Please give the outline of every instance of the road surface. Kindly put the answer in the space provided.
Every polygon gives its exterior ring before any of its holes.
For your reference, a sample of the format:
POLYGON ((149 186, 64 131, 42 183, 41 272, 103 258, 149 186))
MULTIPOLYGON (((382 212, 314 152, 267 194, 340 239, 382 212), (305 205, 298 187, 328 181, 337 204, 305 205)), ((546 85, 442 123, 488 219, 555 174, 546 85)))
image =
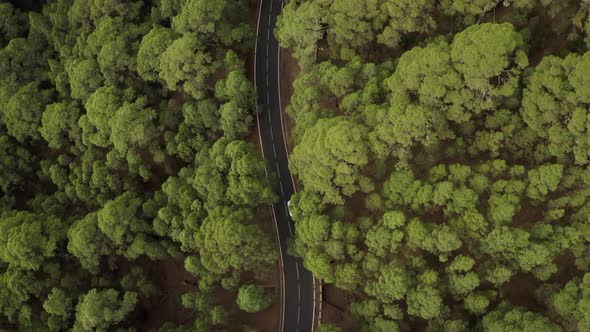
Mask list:
POLYGON ((294 234, 295 229, 293 223, 288 214, 287 203, 295 190, 288 164, 288 154, 283 133, 279 91, 279 45, 273 33, 277 18, 282 8, 284 0, 261 0, 257 30, 256 53, 256 86, 259 106, 258 123, 263 154, 273 171, 278 176, 279 184, 277 191, 280 195, 280 200, 272 206, 278 237, 283 268, 283 299, 280 331, 287 332, 311 332, 313 328, 314 312, 314 299, 313 278, 310 272, 304 268, 302 260, 287 254, 287 242, 294 234))

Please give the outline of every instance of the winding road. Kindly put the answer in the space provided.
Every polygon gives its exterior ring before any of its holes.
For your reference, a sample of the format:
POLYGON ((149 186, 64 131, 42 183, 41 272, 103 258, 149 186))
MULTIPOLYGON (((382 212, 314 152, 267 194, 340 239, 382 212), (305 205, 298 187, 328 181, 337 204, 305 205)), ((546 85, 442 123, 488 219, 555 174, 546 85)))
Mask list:
POLYGON ((282 270, 282 296, 280 325, 279 330, 285 332, 312 332, 314 322, 314 280, 312 274, 304 268, 302 260, 287 254, 287 242, 294 234, 295 229, 292 221, 289 217, 287 203, 295 190, 293 179, 288 164, 288 152, 283 129, 279 90, 279 45, 273 33, 277 18, 281 11, 284 0, 260 0, 255 57, 255 79, 257 94, 258 111, 257 116, 259 132, 263 155, 278 176, 280 199, 272 207, 279 245, 282 270))

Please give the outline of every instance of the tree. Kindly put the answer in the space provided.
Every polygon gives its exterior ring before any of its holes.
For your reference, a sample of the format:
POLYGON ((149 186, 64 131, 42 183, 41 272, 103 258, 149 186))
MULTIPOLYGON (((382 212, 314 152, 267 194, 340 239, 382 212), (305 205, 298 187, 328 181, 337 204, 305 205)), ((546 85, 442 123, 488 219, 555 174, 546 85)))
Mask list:
POLYGON ((548 193, 556 190, 563 176, 563 165, 559 164, 554 164, 550 165, 543 165, 537 169, 533 169, 528 172, 529 184, 527 191, 527 196, 533 199, 541 199, 547 195, 548 193))
POLYGON ((217 23, 221 20, 222 14, 226 6, 228 6, 228 1, 224 0, 218 1, 211 3, 204 0, 197 0, 182 6, 182 9, 179 15, 175 17, 172 22, 175 30, 183 34, 190 33, 209 35, 215 33, 217 29, 217 23))
POLYGON ((323 252, 317 249, 313 249, 306 252, 304 259, 304 266, 312 272, 315 277, 323 280, 324 282, 331 283, 335 281, 334 270, 333 272, 334 267, 330 264, 331 260, 329 256, 323 252))
POLYGON ((67 247, 69 252, 78 258, 83 268, 94 274, 99 273, 100 260, 101 256, 107 256, 111 254, 113 250, 112 244, 106 235, 100 231, 98 224, 98 213, 94 212, 87 215, 83 218, 75 222, 69 229, 67 234, 69 241, 67 247))
POLYGON ((138 217, 138 209, 143 201, 132 192, 125 192, 125 193, 106 203, 102 209, 98 213, 98 227, 114 244, 121 245, 125 242, 126 235, 129 235, 130 228, 135 229, 139 228, 140 229, 142 222, 138 217))
POLYGON ((485 13, 490 11, 499 4, 503 4, 505 7, 512 6, 522 10, 530 10, 534 5, 534 1, 530 0, 518 1, 511 0, 507 1, 491 0, 477 0, 473 1, 457 0, 445 0, 440 3, 442 8, 447 15, 457 15, 467 24, 474 24, 477 18, 481 19, 485 13))
POLYGON ((263 287, 255 285, 249 284, 240 287, 237 298, 236 303, 240 309, 249 313, 253 313, 261 311, 267 309, 272 303, 272 297, 263 287))
POLYGON ((132 292, 128 292, 121 294, 115 289, 93 289, 81 297, 76 307, 76 319, 73 331, 107 331, 111 327, 123 321, 127 315, 133 311, 137 302, 137 294, 132 292))
POLYGON ((60 220, 52 216, 24 211, 12 211, 0 214, 0 260, 13 266, 26 270, 31 270, 38 271, 47 259, 51 258, 58 254, 63 241, 66 235, 65 228, 68 226, 60 220))
MULTIPOLYGON (((97 22, 95 27, 88 37, 83 51, 86 58, 95 58, 102 74, 108 84, 116 84, 125 80, 129 72, 135 71, 137 66, 136 57, 139 42, 138 41, 143 32, 143 27, 130 23, 130 21, 125 21, 123 17, 113 17, 106 15, 97 22)), ((96 11, 101 11, 109 7, 113 2, 110 5, 102 6, 96 11)), ((119 10, 123 8, 113 9, 113 11, 119 10)), ((104 14, 110 13, 106 10, 104 14)))
POLYGON ((249 110, 239 107, 237 103, 230 101, 230 102, 223 104, 220 109, 220 116, 221 114, 220 123, 225 137, 232 139, 244 138, 250 131, 253 122, 253 118, 249 110))
POLYGON ((516 77, 521 69, 528 66, 528 59, 523 49, 524 45, 522 38, 514 29, 513 25, 505 23, 506 24, 483 24, 471 26, 455 36, 451 50, 451 57, 455 67, 463 76, 468 87, 483 93, 492 89, 488 80, 495 78, 502 89, 498 89, 499 94, 509 96, 515 93, 518 78, 516 77), (490 44, 495 46, 490 48, 490 44))
POLYGON ((161 70, 160 62, 161 57, 166 50, 173 42, 177 38, 173 30, 163 27, 156 27, 152 29, 142 38, 137 55, 137 70, 139 75, 144 79, 148 81, 155 81, 159 79, 159 74, 161 70))
MULTIPOLYGON (((378 20, 378 16, 382 15, 377 1, 370 2, 366 2, 360 5, 350 0, 334 0, 330 6, 330 15, 328 15, 330 31, 336 43, 346 48, 353 48, 361 46, 369 42, 375 38, 375 28, 372 23, 378 20)), ((341 56, 347 57, 341 52, 341 56)))
POLYGON ((164 52, 160 59, 160 70, 159 75, 164 81, 169 89, 174 90, 182 89, 197 99, 201 99, 205 97, 209 77, 214 71, 216 67, 210 54, 204 51, 203 47, 195 36, 191 34, 187 34, 182 37, 174 41, 164 52))
POLYGON ((562 317, 569 323, 576 326, 578 330, 582 331, 590 328, 590 316, 588 311, 590 304, 590 273, 586 273, 581 280, 577 278, 567 283, 558 293, 553 296, 552 301, 554 307, 558 314, 562 317))
POLYGON ((50 314, 66 318, 70 315, 73 310, 72 299, 62 289, 58 288, 52 288, 51 293, 47 297, 47 299, 43 302, 43 306, 44 310, 50 314))
POLYGON ((334 118, 329 120, 321 120, 307 132, 301 143, 294 149, 291 159, 291 170, 298 175, 308 190, 320 193, 324 203, 330 203, 339 204, 343 203, 343 196, 350 196, 359 189, 360 173, 362 167, 368 163, 368 147, 363 138, 367 131, 365 126, 340 118, 334 118))
MULTIPOLYGON (((141 312, 154 309, 154 296, 166 285, 158 285, 139 266, 148 259, 157 265, 190 252, 185 269, 198 276, 198 287, 205 292, 239 288, 245 274, 262 281, 276 258, 276 249, 266 227, 258 220, 260 207, 276 201, 272 176, 266 177, 267 162, 259 156, 258 147, 240 138, 250 137, 256 93, 248 77, 244 57, 253 46, 254 29, 248 20, 248 1, 110 0, 57 0, 45 2, 0 3, 0 329, 35 331, 124 331, 138 329, 135 308, 141 298, 141 312)), ((164 323, 161 330, 191 330, 204 331, 232 329, 233 313, 216 302, 198 307, 195 322, 177 328, 164 323)), ((345 269, 339 274, 347 284, 359 278, 345 269)), ((330 253, 345 252, 334 239, 330 253)))
POLYGON ((382 2, 381 9, 387 13, 389 23, 377 37, 378 41, 390 47, 397 47, 405 34, 412 33, 423 33, 428 32, 436 28, 436 22, 431 12, 435 9, 435 4, 433 0, 422 0, 418 1, 400 0, 382 2))
POLYGON ((115 86, 105 86, 98 89, 91 94, 84 105, 86 113, 80 117, 79 124, 82 129, 84 143, 87 145, 93 144, 100 147, 107 147, 112 144, 111 135, 112 128, 110 122, 121 106, 123 102, 121 94, 115 86))
POLYGON ((246 77, 246 73, 243 69, 243 64, 237 59, 232 61, 231 59, 238 56, 231 51, 226 54, 225 61, 226 70, 230 71, 225 79, 218 81, 215 86, 215 94, 218 99, 223 100, 227 100, 235 103, 240 107, 250 110, 254 107, 255 94, 254 87, 251 81, 246 77), (231 71, 231 67, 237 67, 231 71), (237 64, 233 62, 238 62, 237 64))
POLYGON ((483 294, 474 293, 470 293, 464 300, 465 304, 465 308, 471 312, 471 313, 480 315, 485 313, 487 308, 490 304, 490 300, 489 297, 483 294))
POLYGON ((209 214, 204 220, 199 230, 195 235, 197 247, 201 257, 201 261, 207 270, 219 274, 229 273, 232 269, 241 270, 251 270, 262 269, 276 259, 276 251, 269 236, 263 232, 259 225, 246 222, 252 218, 251 213, 245 209, 237 209, 229 207, 219 206, 208 210, 209 214))
POLYGON ((276 29, 276 35, 282 47, 293 49, 296 57, 298 58, 303 67, 309 66, 316 50, 318 40, 322 39, 327 19, 327 10, 317 1, 302 2, 304 3, 290 2, 286 4, 277 20, 276 29))
MULTIPOLYGON (((437 115, 430 109, 417 105, 410 104, 408 99, 404 99, 395 104, 389 109, 380 114, 380 124, 376 126, 370 137, 373 150, 379 157, 384 157, 389 153, 396 148, 403 151, 408 150, 418 142, 426 146, 435 144, 440 137, 433 127, 435 121, 437 121, 437 115)), ((404 156, 401 152, 399 157, 404 158, 404 156)))
POLYGON ((307 246, 312 248, 321 246, 323 243, 329 239, 330 221, 328 217, 324 215, 313 215, 309 217, 304 218, 297 222, 296 233, 298 241, 307 246))
POLYGON ((152 143, 156 138, 158 133, 153 122, 156 117, 156 112, 152 109, 146 106, 147 102, 147 98, 138 98, 134 103, 124 102, 122 105, 108 122, 111 128, 111 140, 115 149, 124 155, 131 149, 145 147, 152 143))
POLYGON ((419 277, 419 284, 414 288, 409 290, 406 296, 406 302, 408 306, 408 314, 426 319, 431 319, 437 317, 443 308, 443 302, 439 290, 435 288, 438 277, 436 273, 432 271, 427 271, 419 277))
POLYGON ((28 315, 28 322, 30 326, 30 307, 27 303, 32 296, 39 296, 43 290, 43 284, 38 279, 34 277, 34 271, 8 267, 0 276, 0 313, 7 317, 9 322, 14 323, 21 320, 21 315, 24 319, 28 315))
POLYGON ((380 307, 378 301, 374 300, 365 300, 361 302, 355 302, 351 303, 350 310, 353 316, 361 317, 367 319, 373 318, 377 316, 379 312, 380 307))
POLYGON ((32 82, 20 88, 8 101, 3 119, 9 134, 22 143, 28 140, 36 140, 40 139, 39 130, 41 126, 43 112, 51 97, 52 90, 40 90, 38 82, 32 82))
POLYGON ((42 137, 48 142, 48 146, 53 149, 59 149, 70 145, 81 146, 82 137, 80 128, 78 125, 78 120, 80 117, 80 111, 74 103, 55 103, 47 105, 42 116, 42 124, 39 130, 42 137))
POLYGON ((25 180, 33 175, 33 167, 35 163, 35 158, 26 147, 18 143, 15 139, 8 135, 2 134, 0 137, 0 190, 6 194, 10 193, 14 189, 18 189, 23 187, 26 185, 25 180))
POLYGON ((65 68, 69 78, 72 97, 81 101, 84 103, 93 92, 103 85, 104 79, 96 61, 92 59, 75 59, 65 64, 65 68))
POLYGON ((513 307, 505 303, 497 309, 485 315, 482 320, 482 324, 485 331, 495 332, 504 331, 514 332, 519 331, 558 332, 563 330, 559 326, 553 323, 546 317, 540 314, 528 311, 521 307, 513 307))
POLYGON ((353 290, 357 289, 362 282, 362 274, 361 270, 357 264, 353 263, 343 264, 336 266, 334 273, 336 287, 347 290, 353 290))
POLYGON ((262 175, 265 171, 266 163, 257 156, 252 145, 241 141, 232 141, 226 147, 225 154, 230 160, 229 171, 227 175, 228 183, 227 196, 236 204, 255 206, 275 201, 276 196, 271 187, 270 180, 262 175))
POLYGON ((552 155, 562 159, 573 155, 576 164, 586 164, 588 160, 588 146, 586 140, 587 134, 584 108, 590 101, 583 83, 582 74, 590 62, 590 52, 582 56, 572 54, 563 59, 552 56, 544 57, 530 77, 524 90, 521 112, 523 118, 527 125, 534 130, 536 134, 548 142, 548 152, 552 155), (569 120, 561 122, 561 118, 569 120))
POLYGON ((2 36, 0 40, 0 48, 3 48, 9 41, 18 37, 23 37, 27 30, 28 25, 28 21, 26 15, 16 8, 10 3, 2 3, 0 6, 0 36, 2 36))
POLYGON ((182 8, 181 1, 179 0, 159 0, 155 8, 152 8, 152 17, 157 17, 162 20, 168 20, 175 16, 179 13, 182 8))
POLYGON ((194 181, 190 181, 209 206, 214 207, 230 203, 248 206, 255 206, 259 204, 270 203, 276 199, 268 178, 264 175, 266 163, 258 157, 252 145, 242 141, 232 141, 226 138, 221 138, 209 149, 203 150, 197 157, 199 166, 194 171, 194 181))
POLYGON ((494 1, 483 0, 479 0, 469 3, 463 0, 444 0, 442 6, 448 14, 453 15, 459 15, 464 16, 464 20, 468 23, 473 24, 474 20, 477 15, 481 15, 495 7, 499 1, 493 0, 494 1))
POLYGON ((376 297, 381 303, 392 303, 403 298, 408 290, 410 282, 410 277, 407 271, 404 267, 398 266, 394 263, 391 263, 382 268, 376 282, 367 283, 365 287, 365 292, 369 295, 376 297))

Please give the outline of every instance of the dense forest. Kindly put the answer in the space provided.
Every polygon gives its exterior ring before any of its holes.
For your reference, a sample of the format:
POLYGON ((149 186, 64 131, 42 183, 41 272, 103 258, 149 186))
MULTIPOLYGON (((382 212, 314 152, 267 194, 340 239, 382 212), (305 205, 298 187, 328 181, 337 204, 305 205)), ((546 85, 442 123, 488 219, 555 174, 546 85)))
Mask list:
POLYGON ((255 88, 247 76, 246 60, 253 50, 256 27, 250 23, 248 0, 165 0, 143 1, 100 0, 0 1, 0 330, 13 331, 202 331, 242 329, 238 320, 231 318, 238 312, 257 312, 270 306, 274 294, 265 286, 277 257, 270 219, 263 214, 276 197, 257 146, 249 142, 255 116, 255 88), (190 290, 170 300, 178 305, 167 311, 189 310, 184 319, 169 319, 158 305, 172 295, 161 285, 167 262, 180 261, 181 270, 190 272, 188 280, 179 280, 190 290), (222 303, 218 294, 229 294, 230 300, 222 303))
POLYGON ((445 331, 529 332, 590 331, 590 0, 292 0, 285 6, 275 32, 281 44, 299 61, 300 69, 287 111, 295 124, 291 131, 291 168, 303 189, 292 198, 291 210, 296 224, 296 237, 291 249, 319 279, 344 291, 349 303, 343 316, 351 315, 355 321, 326 319, 318 331, 445 331))

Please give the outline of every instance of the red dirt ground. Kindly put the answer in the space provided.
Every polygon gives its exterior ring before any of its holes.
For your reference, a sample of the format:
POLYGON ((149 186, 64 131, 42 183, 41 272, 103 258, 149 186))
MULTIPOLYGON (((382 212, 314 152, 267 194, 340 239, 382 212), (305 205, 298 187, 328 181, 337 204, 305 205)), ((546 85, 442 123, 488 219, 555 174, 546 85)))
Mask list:
POLYGON ((233 319, 230 326, 230 331, 242 331, 244 324, 261 332, 274 332, 278 330, 280 313, 280 292, 277 281, 279 276, 279 267, 277 262, 273 271, 274 273, 270 276, 268 281, 254 281, 254 283, 261 285, 268 289, 272 290, 274 294, 273 303, 271 307, 263 311, 252 314, 238 310, 235 302, 237 297, 237 292, 232 292, 221 290, 217 293, 217 297, 228 311, 233 313, 232 317, 233 319))
POLYGON ((349 310, 350 302, 351 302, 345 291, 337 288, 332 285, 324 285, 323 288, 324 299, 323 306, 323 312, 322 323, 333 323, 338 325, 345 331, 358 331, 359 327, 357 322, 352 319, 349 310))
MULTIPOLYGON (((174 259, 155 261, 151 261, 148 259, 142 259, 140 265, 144 267, 149 274, 154 277, 154 281, 160 293, 154 300, 148 301, 143 301, 139 303, 139 317, 133 321, 132 326, 141 330, 146 330, 159 327, 165 323, 170 322, 180 325, 189 324, 195 319, 196 315, 192 310, 188 310, 183 307, 181 303, 181 296, 188 292, 196 290, 197 287, 184 281, 196 281, 194 276, 187 272, 184 268, 183 260, 174 260, 174 259)), ((117 273, 124 275, 128 269, 127 263, 119 264, 117 273)))

